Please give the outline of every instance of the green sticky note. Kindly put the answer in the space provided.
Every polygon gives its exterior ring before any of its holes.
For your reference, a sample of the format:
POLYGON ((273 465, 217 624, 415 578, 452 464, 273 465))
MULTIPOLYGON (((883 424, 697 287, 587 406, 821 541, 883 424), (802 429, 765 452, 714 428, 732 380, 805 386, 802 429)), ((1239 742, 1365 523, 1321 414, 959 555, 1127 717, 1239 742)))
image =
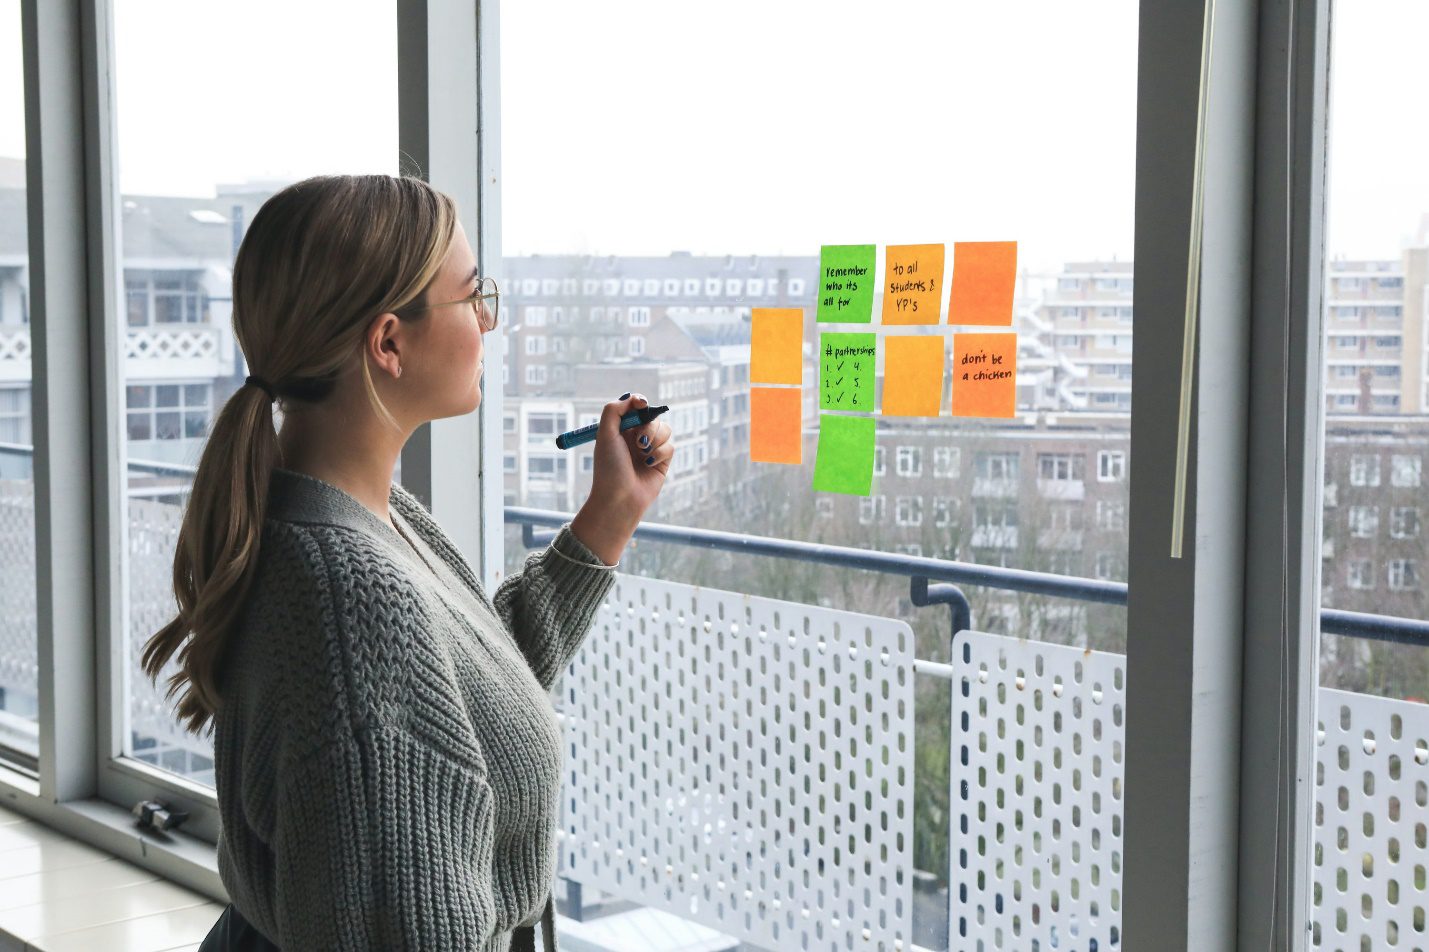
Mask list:
POLYGON ((820 360, 820 409, 830 409, 872 412, 874 408, 874 396, 876 337, 874 333, 821 333, 819 346, 820 360))
POLYGON ((871 323, 875 273, 875 245, 834 245, 821 248, 816 321, 824 322, 871 323))
POLYGON ((866 496, 870 493, 873 473, 875 418, 821 414, 813 488, 817 491, 833 492, 866 496))

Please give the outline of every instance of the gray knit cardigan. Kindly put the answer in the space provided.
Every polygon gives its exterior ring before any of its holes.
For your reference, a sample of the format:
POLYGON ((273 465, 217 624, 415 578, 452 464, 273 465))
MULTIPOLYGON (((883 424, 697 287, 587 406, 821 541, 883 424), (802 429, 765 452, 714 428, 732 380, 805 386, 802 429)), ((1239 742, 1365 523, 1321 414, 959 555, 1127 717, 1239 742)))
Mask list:
POLYGON ((395 483, 388 502, 398 531, 345 491, 312 476, 280 468, 273 475, 254 582, 220 671, 221 707, 214 721, 216 783, 221 818, 218 857, 221 880, 241 914, 284 951, 447 950, 502 952, 527 943, 549 900, 554 874, 563 740, 548 690, 584 638, 615 574, 564 525, 548 548, 532 555, 487 598, 469 566, 416 498, 395 483))

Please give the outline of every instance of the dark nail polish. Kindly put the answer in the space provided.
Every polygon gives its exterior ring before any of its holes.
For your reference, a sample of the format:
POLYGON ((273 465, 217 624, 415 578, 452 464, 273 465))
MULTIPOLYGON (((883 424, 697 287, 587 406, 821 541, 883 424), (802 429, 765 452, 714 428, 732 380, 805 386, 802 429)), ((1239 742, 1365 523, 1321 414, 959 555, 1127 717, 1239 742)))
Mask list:
POLYGON ((654 461, 653 455, 645 457, 645 463, 648 467, 648 465, 652 465, 654 461))
POLYGON ((629 399, 631 395, 630 392, 623 393, 618 399, 623 400, 629 399))
POLYGON ((639 438, 639 442, 642 447, 648 447, 650 443, 650 440, 648 436, 642 436, 639 438))

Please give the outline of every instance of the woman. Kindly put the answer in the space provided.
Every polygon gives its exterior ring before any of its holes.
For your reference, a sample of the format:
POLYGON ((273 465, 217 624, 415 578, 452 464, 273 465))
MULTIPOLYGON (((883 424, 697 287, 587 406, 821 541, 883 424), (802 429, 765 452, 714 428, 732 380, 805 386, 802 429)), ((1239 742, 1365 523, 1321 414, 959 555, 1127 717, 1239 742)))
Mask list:
POLYGON ((181 670, 168 681, 187 729, 212 728, 220 812, 219 870, 232 902, 201 949, 504 951, 532 947, 538 918, 549 946, 562 745, 548 691, 586 634, 624 547, 663 483, 674 448, 663 420, 621 433, 619 417, 647 401, 628 392, 604 407, 596 446, 591 498, 543 551, 535 553, 488 598, 465 560, 415 497, 391 480, 398 454, 411 433, 425 421, 468 414, 479 404, 484 334, 497 323, 494 287, 476 276, 475 259, 450 198, 415 178, 374 175, 313 177, 276 193, 257 212, 234 260, 233 327, 253 375, 220 411, 197 471, 177 546, 173 572, 179 615, 147 643, 142 664, 152 679, 173 656, 181 670), (270 402, 283 404, 282 433, 275 432, 270 402))

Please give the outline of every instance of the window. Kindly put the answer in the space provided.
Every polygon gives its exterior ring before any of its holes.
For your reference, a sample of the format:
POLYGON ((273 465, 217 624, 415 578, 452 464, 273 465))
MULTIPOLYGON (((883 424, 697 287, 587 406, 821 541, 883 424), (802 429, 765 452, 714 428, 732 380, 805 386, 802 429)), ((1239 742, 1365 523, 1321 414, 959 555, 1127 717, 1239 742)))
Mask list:
POLYGON ((201 440, 207 436, 211 418, 211 385, 206 383, 175 384, 131 384, 126 387, 126 414, 128 438, 131 442, 158 441, 201 440))
POLYGON ((1391 511, 1390 530, 1391 537, 1399 539, 1416 538, 1419 533, 1419 510, 1414 507, 1393 507, 1391 511))
POLYGON ((128 327, 200 323, 208 320, 208 295, 201 282, 201 275, 193 272, 153 271, 138 269, 126 269, 125 282, 128 327))
POLYGON ((628 313, 629 325, 633 327, 648 327, 650 324, 651 308, 647 307, 630 307, 628 313))
POLYGON ((1349 507, 1348 512, 1350 530, 1352 535, 1356 537, 1366 538, 1373 537, 1378 530, 1379 510, 1377 506, 1368 506, 1358 505, 1349 507))
POLYGON ((1097 529, 1120 531, 1125 529, 1125 518, 1126 506, 1124 502, 1111 500, 1097 500, 1095 504, 1096 520, 1097 529))
POLYGON ((630 356, 642 356, 645 352, 645 338, 639 336, 630 338, 629 345, 629 352, 630 356))
POLYGON ((517 472, 517 456, 514 454, 503 454, 503 472, 507 474, 513 474, 517 472))
POLYGON ((821 518, 832 518, 834 514, 834 501, 832 497, 824 495, 815 497, 815 506, 817 515, 821 518))
POLYGON ((1422 457, 1417 456, 1394 454, 1391 458, 1391 485, 1397 487, 1418 488, 1421 484, 1421 477, 1422 457))
POLYGON ((544 355, 546 352, 546 337, 542 335, 530 334, 532 335, 524 335, 525 354, 530 355, 544 355))
POLYGON ((875 445, 874 454, 873 475, 878 476, 885 475, 886 470, 885 461, 885 451, 883 445, 875 445))
POLYGON ((1119 481, 1125 478, 1126 456, 1123 451, 1098 451, 1098 480, 1103 481, 1119 481))
POLYGON ((1350 588, 1355 589, 1370 589, 1374 587, 1372 561, 1365 559, 1354 559, 1349 561, 1347 571, 1347 581, 1350 588))
POLYGON ((960 461, 960 449, 956 447, 940 446, 933 449, 934 478, 955 478, 959 475, 960 461))
POLYGON ((913 446, 898 446, 896 454, 896 471, 899 476, 914 477, 921 475, 921 448, 913 446))
POLYGON ((1412 591, 1418 589, 1417 566, 1417 561, 1412 559, 1393 559, 1388 562, 1388 577, 1389 589, 1397 591, 1412 591))
POLYGON ((901 526, 920 526, 922 522, 922 496, 897 496, 895 507, 895 522, 901 526))
POLYGON ((1019 458, 1017 454, 1007 453, 985 453, 978 453, 975 460, 976 476, 980 479, 1002 481, 1016 481, 1018 477, 1018 466, 1019 458))
POLYGON ((547 377, 547 368, 543 365, 528 365, 525 370, 525 380, 528 385, 545 385, 547 377))
POLYGON ((531 327, 542 327, 546 325, 547 315, 547 308, 544 306, 529 306, 524 308, 523 319, 526 326, 531 327))
POLYGON ((882 523, 885 512, 885 497, 882 495, 859 497, 859 524, 869 525, 875 523, 882 523))
POLYGON ((1352 486, 1361 487, 1376 487, 1380 485, 1380 459, 1378 455, 1356 454, 1351 457, 1350 472, 1350 482, 1352 486))
POLYGON ((1079 454, 1044 454, 1038 454, 1039 479, 1047 481, 1081 481, 1083 477, 1084 458, 1079 454))
POLYGON ((593 465, 594 459, 593 454, 589 453, 581 454, 580 461, 580 471, 584 474, 588 474, 593 473, 593 465))
POLYGON ((1126 571, 1125 557, 1117 553, 1102 552, 1097 554, 1095 561, 1095 574, 1097 579, 1112 581, 1125 581, 1126 571))
POLYGON ((952 525, 957 509, 958 499, 950 497, 937 496, 933 498, 934 526, 940 528, 946 528, 952 525))
POLYGON ((508 413, 503 414, 503 433, 512 433, 516 432, 516 418, 514 414, 508 413))

